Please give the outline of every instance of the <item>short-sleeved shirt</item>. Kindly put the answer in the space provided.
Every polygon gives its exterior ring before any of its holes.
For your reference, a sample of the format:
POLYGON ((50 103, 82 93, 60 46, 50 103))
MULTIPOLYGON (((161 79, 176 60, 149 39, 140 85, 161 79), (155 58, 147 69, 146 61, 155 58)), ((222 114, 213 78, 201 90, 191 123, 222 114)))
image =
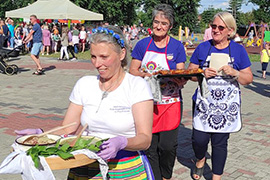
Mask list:
POLYGON ((263 49, 262 52, 262 62, 268 63, 269 62, 269 58, 268 53, 269 55, 270 54, 270 50, 269 49, 267 54, 267 50, 265 49, 263 49))
POLYGON ((32 30, 34 31, 33 38, 33 43, 37 43, 42 42, 42 31, 40 25, 37 23, 33 25, 33 29, 32 30))
POLYGON ((14 26, 10 24, 7 25, 10 33, 10 37, 14 37, 14 32, 15 34, 14 30, 14 26))
POLYGON ((133 137, 136 135, 135 124, 134 119, 132 113, 132 106, 137 103, 143 101, 152 99, 152 95, 149 87, 146 82, 143 78, 126 73, 126 74, 121 84, 118 88, 113 91, 108 93, 107 97, 102 100, 103 90, 102 92, 99 86, 99 76, 86 76, 80 79, 76 84, 70 96, 70 101, 76 104, 83 106, 83 110, 81 116, 81 122, 83 125, 88 122, 88 127, 89 135, 96 136, 102 138, 109 138, 120 135, 127 137, 133 137))
MULTIPOLYGON (((212 40, 210 40, 199 44, 199 45, 195 50, 191 58, 190 57, 190 62, 197 65, 201 68, 205 67, 206 64, 205 64, 207 57, 211 55, 211 53, 222 53, 229 54, 229 56, 233 59, 233 68, 240 71, 251 66, 251 63, 247 53, 244 47, 241 45, 231 40, 229 46, 223 49, 217 49, 217 48, 213 46, 212 40)), ((197 99, 196 98, 196 91, 193 97, 193 100, 197 99)), ((209 64, 206 66, 209 67, 209 64)))
POLYGON ((241 45, 231 40, 229 46, 223 49, 218 49, 212 45, 212 40, 210 40, 200 44, 195 50, 190 60, 190 62, 198 65, 201 69, 207 58, 207 57, 211 55, 211 53, 223 53, 228 54, 234 59, 233 68, 239 70, 241 70, 251 66, 251 63, 247 53, 244 47, 241 45))
MULTIPOLYGON (((170 69, 176 69, 176 65, 179 63, 187 61, 186 60, 186 55, 183 44, 179 41, 171 37, 170 38, 170 39, 167 46, 167 58, 170 69)), ((163 53, 165 53, 166 49, 166 47, 162 48, 158 48, 152 40, 152 42, 149 47, 148 46, 149 44, 152 38, 153 37, 148 37, 139 41, 132 52, 131 56, 135 59, 142 61, 146 52, 147 48, 148 47, 148 51, 153 51, 163 53)))

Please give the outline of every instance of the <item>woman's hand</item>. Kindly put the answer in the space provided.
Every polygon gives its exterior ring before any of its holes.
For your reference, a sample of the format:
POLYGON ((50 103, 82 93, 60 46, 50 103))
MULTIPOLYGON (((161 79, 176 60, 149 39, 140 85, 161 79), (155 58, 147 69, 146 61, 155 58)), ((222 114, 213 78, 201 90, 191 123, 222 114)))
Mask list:
POLYGON ((212 77, 217 75, 217 71, 213 68, 206 68, 204 72, 205 77, 208 78, 212 77))
POLYGON ((27 135, 35 134, 39 134, 43 133, 43 130, 39 128, 40 129, 30 129, 16 130, 14 131, 17 135, 19 137, 27 135))
POLYGON ((237 71, 237 70, 232 68, 231 66, 227 65, 223 66, 217 71, 222 71, 227 75, 238 77, 239 75, 239 71, 237 71))
POLYGON ((99 156, 103 159, 106 160, 110 159, 115 158, 118 152, 119 151, 123 149, 127 146, 128 141, 126 137, 122 136, 117 136, 113 138, 112 138, 102 143, 101 147, 100 145, 100 151, 96 154, 99 156))

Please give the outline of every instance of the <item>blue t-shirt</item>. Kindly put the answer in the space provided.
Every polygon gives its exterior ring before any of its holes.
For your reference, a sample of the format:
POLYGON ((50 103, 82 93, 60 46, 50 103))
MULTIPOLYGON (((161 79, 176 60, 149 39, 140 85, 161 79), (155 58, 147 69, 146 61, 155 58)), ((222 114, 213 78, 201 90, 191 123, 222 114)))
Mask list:
POLYGON ((10 33, 10 37, 14 37, 14 26, 10 24, 7 25, 10 33))
MULTIPOLYGON (((171 37, 167 46, 167 56, 168 62, 170 69, 176 69, 176 65, 179 63, 187 61, 186 60, 186 54, 184 48, 184 47, 181 42, 171 37)), ((139 41, 136 45, 134 49, 131 54, 131 56, 135 59, 142 61, 145 54, 150 41, 152 38, 153 37, 148 37, 139 41)), ((163 53, 165 53, 166 47, 162 48, 158 48, 155 44, 153 39, 148 49, 148 51, 153 51, 163 53)))
MULTIPOLYGON (((194 64, 199 65, 199 67, 203 69, 203 67, 209 67, 209 64, 205 63, 207 57, 211 55, 211 53, 224 53, 229 54, 229 55, 233 62, 233 68, 239 71, 249 67, 251 66, 251 63, 247 53, 244 47, 241 45, 231 40, 229 46, 223 49, 218 49, 212 44, 212 40, 209 40, 198 45, 191 57, 190 62, 194 64)), ((197 93, 197 88, 192 98, 195 102, 196 101, 197 93)))
POLYGON ((33 38, 33 43, 37 43, 42 42, 42 31, 40 26, 38 23, 34 24, 32 31, 33 30, 34 31, 33 38))
POLYGON ((229 46, 223 49, 218 49, 212 45, 212 40, 210 40, 199 44, 199 45, 195 50, 191 57, 190 62, 195 64, 202 68, 207 58, 207 57, 211 55, 211 53, 222 53, 229 54, 230 57, 234 59, 233 66, 234 69, 241 70, 251 66, 251 63, 247 53, 244 47, 241 45, 231 40, 229 46))

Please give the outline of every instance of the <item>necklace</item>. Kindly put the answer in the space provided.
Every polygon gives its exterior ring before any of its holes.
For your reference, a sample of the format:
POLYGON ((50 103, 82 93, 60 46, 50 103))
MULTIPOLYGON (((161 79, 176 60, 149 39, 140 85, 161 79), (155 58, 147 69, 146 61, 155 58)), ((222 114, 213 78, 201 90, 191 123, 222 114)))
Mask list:
POLYGON ((103 100, 104 99, 108 96, 109 92, 109 90, 117 84, 122 77, 122 75, 120 75, 116 81, 109 86, 109 88, 105 89, 105 86, 104 88, 105 90, 102 95, 101 100, 99 104, 98 109, 96 110, 96 114, 97 113, 100 107, 103 100))

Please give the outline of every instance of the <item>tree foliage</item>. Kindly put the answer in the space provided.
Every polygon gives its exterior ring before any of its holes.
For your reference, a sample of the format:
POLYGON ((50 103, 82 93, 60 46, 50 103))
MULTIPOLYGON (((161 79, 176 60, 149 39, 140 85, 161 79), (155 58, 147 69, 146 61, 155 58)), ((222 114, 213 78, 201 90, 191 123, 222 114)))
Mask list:
POLYGON ((199 25, 199 26, 201 30, 201 32, 204 32, 205 29, 209 27, 208 26, 209 22, 213 20, 214 15, 218 13, 218 12, 222 12, 223 10, 219 8, 220 9, 216 9, 212 7, 207 8, 209 9, 204 10, 201 14, 201 19, 199 25))
POLYGON ((139 17, 142 22, 148 26, 152 26, 152 11, 155 5, 162 3, 164 3, 168 4, 172 6, 175 12, 175 20, 174 27, 172 30, 173 33, 178 33, 178 30, 179 26, 185 27, 185 26, 189 27, 192 32, 197 26, 198 18, 198 13, 197 9, 199 5, 200 0, 144 0, 143 3, 144 7, 143 9, 146 15, 145 15, 141 13, 139 17))
POLYGON ((236 20, 236 23, 239 24, 239 19, 240 11, 242 4, 244 0, 230 0, 229 3, 228 13, 229 12, 230 12, 236 20))
POLYGON ((5 12, 8 11, 20 8, 27 6, 27 5, 32 3, 36 1, 34 0, 15 0, 17 1, 11 0, 3 0, 5 1, 1 1, 0 6, 0 18, 4 18, 5 16, 5 12))
POLYGON ((254 11, 254 16, 256 20, 256 21, 254 22, 259 23, 262 21, 262 22, 269 23, 270 21, 270 0, 250 0, 248 1, 259 6, 259 9, 255 10, 254 11))
POLYGON ((127 24, 132 24, 136 19, 137 18, 135 9, 136 10, 137 9, 141 1, 139 0, 120 0, 122 1, 116 0, 72 0, 73 2, 83 8, 96 12, 103 14, 104 18, 104 20, 110 23, 111 24, 116 24, 120 25, 127 24))

